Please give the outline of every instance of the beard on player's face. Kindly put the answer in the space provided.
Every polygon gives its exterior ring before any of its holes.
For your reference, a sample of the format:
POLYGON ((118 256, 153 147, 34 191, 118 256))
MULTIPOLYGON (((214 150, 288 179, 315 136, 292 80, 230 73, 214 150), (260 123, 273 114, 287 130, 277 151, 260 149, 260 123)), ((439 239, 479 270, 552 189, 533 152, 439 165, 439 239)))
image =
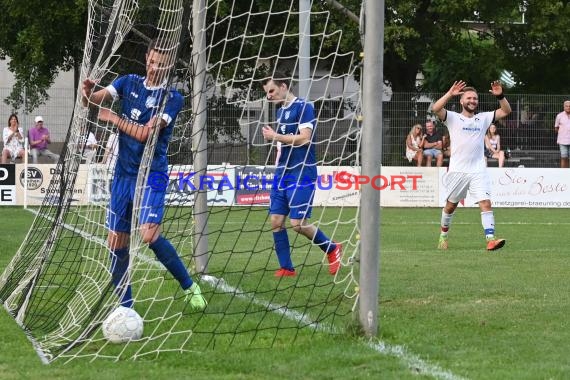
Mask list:
POLYGON ((465 102, 463 104, 463 109, 468 112, 470 113, 474 113, 476 110, 478 105, 477 103, 465 102))

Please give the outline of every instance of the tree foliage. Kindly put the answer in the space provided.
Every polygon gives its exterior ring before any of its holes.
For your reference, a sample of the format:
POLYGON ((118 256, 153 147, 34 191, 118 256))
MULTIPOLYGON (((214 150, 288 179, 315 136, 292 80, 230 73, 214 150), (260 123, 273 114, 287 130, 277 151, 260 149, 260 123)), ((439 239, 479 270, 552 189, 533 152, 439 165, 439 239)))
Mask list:
POLYGON ((16 82, 10 96, 4 101, 15 109, 24 104, 29 112, 48 99, 47 91, 60 71, 68 71, 75 67, 81 60, 85 33, 87 0, 0 0, 0 25, 0 56, 4 58, 10 57, 9 70, 14 74, 16 82))
MULTIPOLYGON (((570 43, 566 35, 570 27, 570 1, 552 0, 422 0, 385 0, 384 59, 384 78, 394 91, 416 91, 416 73, 422 72, 425 78, 422 89, 430 91, 445 91, 455 79, 463 79, 476 86, 486 86, 504 70, 510 71, 517 82, 518 90, 564 92, 568 89, 566 62, 570 43)), ((81 60, 86 28, 87 0, 0 0, 3 11, 0 15, 0 57, 10 57, 9 69, 15 74, 16 83, 10 96, 6 102, 16 109, 25 102, 29 111, 48 99, 46 91, 51 85, 58 72, 76 67, 81 60)), ((243 31, 247 22, 247 35, 281 33, 288 17, 287 32, 295 34, 299 26, 289 15, 298 10, 298 1, 286 2, 259 0, 253 2, 229 0, 207 0, 208 4, 220 12, 233 12, 244 16, 225 20, 217 25, 208 24, 208 35, 230 39, 243 31), (271 8, 272 17, 260 17, 258 12, 271 8)), ((324 0, 313 2, 313 11, 330 10, 330 19, 315 17, 312 21, 314 31, 326 26, 327 30, 341 30, 340 51, 354 53, 336 61, 338 67, 346 67, 363 49, 360 42, 359 26, 324 0)), ((279 48, 282 55, 293 56, 297 55, 298 40, 292 37, 279 42, 265 39, 262 47, 254 38, 241 46, 242 39, 236 38, 235 46, 229 45, 223 51, 214 48, 211 53, 211 62, 229 62, 238 55, 255 57, 259 54, 268 58, 279 48)), ((219 70, 228 79, 227 86, 238 87, 244 84, 255 63, 254 58, 235 64, 213 65, 210 70, 219 70)), ((357 0, 336 0, 358 16, 363 1, 357 0)), ((332 39, 319 46, 312 46, 312 49, 323 49, 321 54, 337 49, 336 42, 332 39)))

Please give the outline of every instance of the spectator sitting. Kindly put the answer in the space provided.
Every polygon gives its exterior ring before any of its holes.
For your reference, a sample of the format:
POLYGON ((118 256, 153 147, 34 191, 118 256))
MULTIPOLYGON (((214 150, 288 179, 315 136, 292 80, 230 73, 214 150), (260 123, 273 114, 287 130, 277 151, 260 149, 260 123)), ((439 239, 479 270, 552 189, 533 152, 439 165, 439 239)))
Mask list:
POLYGON ((444 134, 442 137, 442 152, 444 156, 449 158, 451 156, 450 143, 450 138, 449 134, 444 134))
POLYGON ((1 164, 6 164, 9 158, 12 163, 18 158, 23 158, 25 154, 24 145, 24 136, 22 128, 20 127, 18 118, 16 114, 10 114, 8 122, 8 126, 3 129, 3 140, 4 146, 2 152, 1 164))
POLYGON ((42 116, 35 116, 35 127, 29 130, 29 141, 31 150, 32 161, 35 165, 37 162, 38 156, 47 156, 57 163, 60 156, 50 151, 47 147, 51 142, 49 130, 44 126, 44 121, 42 116))
POLYGON ((414 160, 417 162, 417 166, 420 167, 422 163, 423 157, 423 152, 421 147, 423 143, 422 128, 420 124, 415 124, 411 129, 406 139, 406 157, 410 163, 414 160))
POLYGON ((443 144, 441 135, 435 128, 433 121, 429 120, 426 123, 426 134, 424 135, 423 148, 423 154, 426 160, 426 166, 429 167, 431 166, 432 157, 436 157, 436 166, 441 167, 443 163, 443 155, 442 150, 443 144))
POLYGON ((485 158, 494 158, 498 160, 498 167, 503 167, 505 159, 505 154, 503 150, 501 150, 500 140, 500 136, 497 132, 497 128, 495 124, 491 124, 489 127, 485 137, 485 158))

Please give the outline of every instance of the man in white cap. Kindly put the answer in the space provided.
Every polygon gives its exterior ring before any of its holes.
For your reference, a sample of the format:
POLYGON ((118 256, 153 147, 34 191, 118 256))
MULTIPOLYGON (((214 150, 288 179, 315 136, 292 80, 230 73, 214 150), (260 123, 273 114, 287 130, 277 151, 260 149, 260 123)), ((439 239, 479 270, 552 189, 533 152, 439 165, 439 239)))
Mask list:
POLYGON ((32 162, 36 165, 39 156, 47 156, 57 163, 59 159, 59 155, 56 154, 47 149, 47 145, 51 143, 49 130, 44 126, 44 121, 42 116, 35 116, 35 126, 29 130, 28 134, 31 154, 32 156, 32 162))

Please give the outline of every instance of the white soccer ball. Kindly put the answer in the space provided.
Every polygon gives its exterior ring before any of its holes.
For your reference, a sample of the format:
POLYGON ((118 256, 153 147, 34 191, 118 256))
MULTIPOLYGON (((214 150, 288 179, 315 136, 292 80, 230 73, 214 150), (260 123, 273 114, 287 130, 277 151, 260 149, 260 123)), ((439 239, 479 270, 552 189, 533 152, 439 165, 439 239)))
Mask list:
POLYGON ((140 339, 143 334, 143 320, 139 314, 133 309, 122 306, 118 306, 103 322, 102 327, 103 335, 109 342, 118 344, 140 339))

